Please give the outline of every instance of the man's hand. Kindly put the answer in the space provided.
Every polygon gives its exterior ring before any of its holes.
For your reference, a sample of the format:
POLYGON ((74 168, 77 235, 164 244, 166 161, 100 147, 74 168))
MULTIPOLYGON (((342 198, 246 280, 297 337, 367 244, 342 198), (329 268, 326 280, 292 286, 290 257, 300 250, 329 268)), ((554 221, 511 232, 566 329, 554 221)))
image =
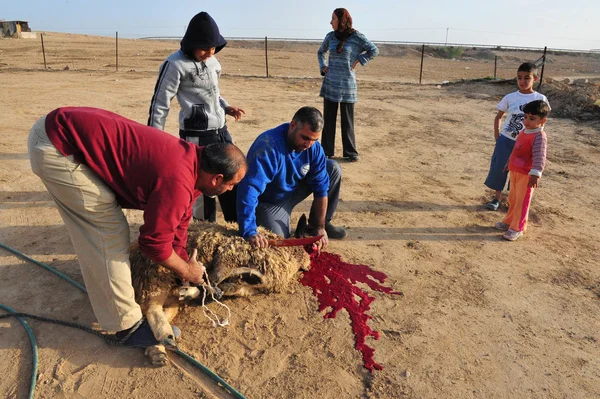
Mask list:
POLYGON ((351 70, 354 71, 356 67, 359 63, 359 62, 357 59, 355 62, 354 60, 353 66, 352 64, 351 70))
POLYGON ((321 71, 321 75, 324 76, 327 74, 329 69, 328 66, 325 66, 321 71))
POLYGON ((203 279, 206 269, 204 266, 197 261, 198 250, 194 249, 190 258, 187 263, 188 269, 185 276, 180 276, 183 278, 193 284, 198 285, 202 284, 204 280, 203 279))
POLYGON ((226 114, 232 116, 236 122, 243 117, 241 115, 245 115, 245 111, 242 109, 237 107, 231 106, 229 106, 225 108, 225 110, 226 114))
POLYGON ((266 248, 269 246, 268 239, 262 235, 261 234, 257 234, 248 238, 248 241, 252 246, 260 248, 266 248))
POLYGON ((531 175, 529 176, 528 187, 532 188, 536 188, 538 187, 538 183, 539 177, 534 175, 531 175))
POLYGON ((318 247, 319 252, 320 251, 327 246, 329 242, 328 239, 328 235, 324 227, 320 228, 317 228, 309 226, 307 226, 307 235, 312 236, 318 236, 322 235, 322 238, 316 243, 318 247))
POLYGON ((319 252, 320 251, 325 248, 328 244, 329 243, 328 239, 328 235, 325 229, 323 228, 321 228, 316 230, 317 236, 322 235, 322 236, 321 240, 317 243, 318 247, 319 252))

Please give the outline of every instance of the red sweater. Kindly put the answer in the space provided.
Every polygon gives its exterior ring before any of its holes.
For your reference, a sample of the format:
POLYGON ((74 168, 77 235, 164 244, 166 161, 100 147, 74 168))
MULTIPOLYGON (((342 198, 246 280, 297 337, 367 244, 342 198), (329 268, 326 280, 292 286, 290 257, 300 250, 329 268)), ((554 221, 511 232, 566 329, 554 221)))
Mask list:
POLYGON ((144 224, 140 227, 139 244, 141 250, 154 261, 159 263, 167 259, 173 250, 184 259, 189 259, 186 251, 188 226, 192 215, 192 204, 201 193, 195 188, 202 151, 202 147, 186 142, 157 129, 143 125, 108 111, 83 107, 68 107, 54 110, 46 118, 45 127, 50 140, 60 153, 66 156, 73 155, 76 161, 85 164, 94 172, 115 192, 118 203, 124 208, 144 210, 144 224))
POLYGON ((533 130, 524 129, 518 136, 510 157, 508 167, 509 171, 541 177, 546 162, 547 142, 547 137, 545 132, 541 128, 533 130))

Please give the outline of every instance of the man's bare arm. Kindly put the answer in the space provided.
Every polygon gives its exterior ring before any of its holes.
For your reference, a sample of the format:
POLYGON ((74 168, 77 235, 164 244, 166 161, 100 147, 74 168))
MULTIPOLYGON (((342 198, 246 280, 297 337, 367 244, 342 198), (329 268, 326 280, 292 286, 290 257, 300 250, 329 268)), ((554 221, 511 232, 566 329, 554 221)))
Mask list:
POLYGON ((187 262, 183 259, 174 251, 172 253, 165 261, 161 262, 162 265, 174 272, 183 279, 193 284, 200 284, 203 282, 203 278, 206 268, 197 261, 197 249, 194 249, 191 257, 187 262))

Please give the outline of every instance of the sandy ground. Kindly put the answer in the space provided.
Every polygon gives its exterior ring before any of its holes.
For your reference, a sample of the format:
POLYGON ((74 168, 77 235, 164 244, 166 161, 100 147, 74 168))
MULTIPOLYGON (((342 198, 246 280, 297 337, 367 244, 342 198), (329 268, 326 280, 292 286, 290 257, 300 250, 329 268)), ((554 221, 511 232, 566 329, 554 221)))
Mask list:
MULTIPOLYGON (((493 146, 492 123, 498 99, 513 88, 499 85, 465 84, 438 87, 390 83, 361 71, 356 116, 357 139, 361 162, 341 163, 344 174, 341 200, 335 222, 348 227, 348 239, 331 243, 328 251, 340 254, 347 261, 366 264, 389 275, 388 284, 406 295, 399 297, 376 294, 370 326, 382 334, 378 341, 368 340, 384 370, 371 373, 364 369, 345 313, 324 321, 311 290, 298 284, 284 294, 226 301, 233 313, 230 327, 214 329, 198 308, 191 308, 176 321, 183 331, 180 346, 250 398, 600 398, 600 329, 599 210, 600 125, 550 117, 547 127, 549 142, 548 166, 533 200, 530 228, 522 240, 506 243, 491 226, 505 213, 485 211, 480 205, 491 195, 483 186, 493 146)), ((81 70, 42 72, 37 65, 27 66, 20 58, 28 54, 12 42, 0 41, 0 88, 0 242, 53 266, 81 283, 81 276, 66 229, 39 179, 30 172, 25 137, 35 120, 58 106, 75 105, 101 107, 145 123, 156 71, 166 52, 135 72, 124 67, 120 72, 81 70)), ((39 346, 37 398, 168 398, 229 397, 175 356, 172 365, 154 369, 139 350, 112 347, 83 331, 31 321, 39 346)), ((290 119, 296 109, 306 104, 321 107, 318 79, 269 79, 224 75, 220 86, 229 103, 245 108, 247 117, 229 127, 237 144, 245 151, 259 133, 290 119)), ((20 311, 92 325, 95 320, 86 296, 64 281, 5 252, 0 252, 0 303, 20 311)), ((27 337, 17 320, 0 320, 0 396, 26 398, 32 358, 27 337)), ((140 211, 126 211, 134 235, 140 224, 140 211)), ((166 124, 168 132, 177 132, 176 105, 166 124)), ((245 58, 231 49, 230 60, 245 58)), ((97 61, 108 66, 110 58, 97 61)), ((308 202, 298 208, 307 211, 308 202)))

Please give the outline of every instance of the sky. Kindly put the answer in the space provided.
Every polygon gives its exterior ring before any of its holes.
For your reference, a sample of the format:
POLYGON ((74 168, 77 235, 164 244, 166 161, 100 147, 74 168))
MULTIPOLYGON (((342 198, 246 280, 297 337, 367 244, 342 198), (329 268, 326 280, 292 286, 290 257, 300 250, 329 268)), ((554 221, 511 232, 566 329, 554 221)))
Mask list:
POLYGON ((333 10, 339 7, 347 8, 352 16, 354 28, 365 34, 372 41, 395 41, 537 47, 547 47, 557 49, 600 50, 600 0, 562 1, 550 0, 490 1, 482 0, 476 1, 426 0, 406 2, 399 0, 344 1, 313 0, 293 1, 271 0, 180 1, 174 2, 147 0, 30 0, 6 1, 0 7, 0 19, 29 21, 32 30, 114 36, 117 30, 120 37, 136 38, 154 36, 182 36, 189 21, 197 12, 206 11, 215 19, 224 37, 256 37, 321 39, 332 29, 329 24, 333 10))

